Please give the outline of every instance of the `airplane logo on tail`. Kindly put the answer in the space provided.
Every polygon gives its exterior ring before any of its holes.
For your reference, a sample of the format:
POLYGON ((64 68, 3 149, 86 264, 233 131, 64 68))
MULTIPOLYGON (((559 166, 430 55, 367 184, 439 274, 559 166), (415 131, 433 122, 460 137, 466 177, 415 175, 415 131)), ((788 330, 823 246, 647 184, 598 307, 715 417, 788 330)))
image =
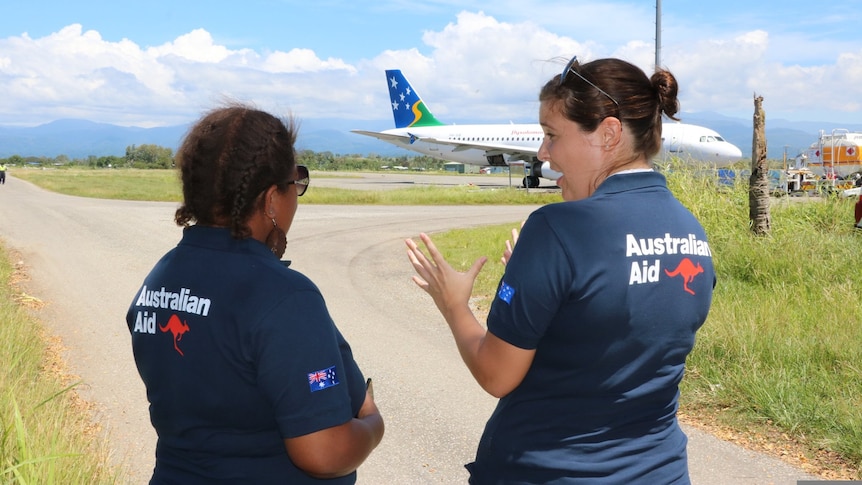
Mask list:
POLYGON ((665 268, 664 272, 670 277, 682 276, 683 280, 683 290, 692 295, 696 293, 688 287, 688 284, 692 282, 697 275, 702 273, 705 271, 699 263, 695 265, 689 258, 683 258, 680 262, 676 269, 673 271, 669 271, 665 268))
POLYGON ((427 108, 422 100, 412 88, 403 75, 400 70, 386 70, 386 76, 388 80, 391 105, 396 126, 396 128, 403 128, 419 126, 438 126, 442 125, 427 108))

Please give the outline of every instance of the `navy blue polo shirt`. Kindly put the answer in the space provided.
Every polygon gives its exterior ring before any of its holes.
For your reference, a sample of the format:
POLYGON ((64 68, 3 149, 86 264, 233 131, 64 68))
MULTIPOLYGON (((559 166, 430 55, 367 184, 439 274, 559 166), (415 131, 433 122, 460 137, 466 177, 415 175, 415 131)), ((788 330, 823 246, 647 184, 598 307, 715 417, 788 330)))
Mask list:
POLYGON ((685 359, 695 343, 695 333, 707 317, 715 280, 711 254, 704 230, 694 216, 672 196, 662 175, 651 171, 611 175, 588 199, 545 205, 527 219, 490 309, 487 325, 491 333, 517 347, 536 350, 534 361, 521 384, 501 400, 487 424, 474 463, 470 464, 471 483, 634 483, 655 484, 688 483, 685 436, 677 425, 678 385, 683 376, 685 359))
MULTIPOLYGON (((252 239, 235 240, 227 229, 195 226, 184 229, 182 241, 155 265, 132 302, 127 317, 136 365, 147 389, 151 421, 158 435, 153 483, 209 484, 214 483, 319 483, 291 463, 282 441, 345 423, 356 415, 365 398, 364 380, 347 344, 331 319, 320 291, 307 277, 284 266, 262 243, 252 239)), ((354 473, 325 483, 355 483, 354 473)))

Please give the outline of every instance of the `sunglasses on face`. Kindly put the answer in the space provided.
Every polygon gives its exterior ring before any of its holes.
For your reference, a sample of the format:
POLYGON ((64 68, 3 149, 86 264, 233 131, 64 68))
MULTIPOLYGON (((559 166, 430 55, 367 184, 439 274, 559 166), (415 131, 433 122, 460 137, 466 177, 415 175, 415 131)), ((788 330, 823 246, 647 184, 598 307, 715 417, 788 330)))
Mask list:
POLYGON ((297 196, 302 196, 306 191, 310 182, 310 177, 309 172, 307 167, 303 165, 297 165, 297 171, 298 175, 297 179, 290 181, 286 182, 287 185, 296 185, 297 196))
POLYGON ((559 84, 562 86, 565 82, 569 74, 572 73, 604 95, 609 99, 617 106, 617 110, 619 110, 619 103, 611 96, 606 92, 580 74, 576 69, 579 65, 577 61, 577 56, 573 56, 571 60, 567 64, 561 74, 559 84))

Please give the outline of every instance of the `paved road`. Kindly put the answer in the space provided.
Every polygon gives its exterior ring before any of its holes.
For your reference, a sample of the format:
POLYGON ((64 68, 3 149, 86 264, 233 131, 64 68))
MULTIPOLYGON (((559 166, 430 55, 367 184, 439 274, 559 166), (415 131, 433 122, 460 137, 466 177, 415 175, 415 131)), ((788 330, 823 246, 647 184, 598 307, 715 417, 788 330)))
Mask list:
MULTIPOLYGON (((415 234, 490 223, 521 221, 534 207, 415 207, 315 206, 301 204, 290 234, 286 257, 320 286, 336 322, 351 343, 362 369, 375 380, 376 397, 388 424, 384 441, 359 472, 359 484, 466 483, 465 463, 470 461, 494 400, 482 392, 462 363, 447 329, 429 298, 410 281, 411 273, 402 240, 415 234)), ((133 295, 154 261, 179 240, 180 231, 171 221, 176 204, 83 199, 50 193, 10 176, 0 190, 0 238, 20 252, 31 276, 27 291, 47 302, 40 315, 49 330, 62 338, 71 370, 83 378, 82 396, 97 405, 93 417, 104 427, 116 461, 128 467, 128 483, 145 483, 152 468, 155 436, 149 425, 145 392, 134 367, 124 315, 133 295)), ((739 448, 696 430, 689 430, 691 475, 695 484, 795 484, 798 479, 815 479, 773 458, 739 448)), ((384 182, 374 179, 367 182, 377 187, 410 183, 397 178, 384 182)), ((464 183, 465 178, 442 178, 436 183, 464 183)), ((349 177, 343 183, 365 189, 363 183, 349 177)), ((318 179, 319 185, 338 184, 333 179, 318 179)), ((499 178, 497 184, 507 184, 507 178, 499 178)))

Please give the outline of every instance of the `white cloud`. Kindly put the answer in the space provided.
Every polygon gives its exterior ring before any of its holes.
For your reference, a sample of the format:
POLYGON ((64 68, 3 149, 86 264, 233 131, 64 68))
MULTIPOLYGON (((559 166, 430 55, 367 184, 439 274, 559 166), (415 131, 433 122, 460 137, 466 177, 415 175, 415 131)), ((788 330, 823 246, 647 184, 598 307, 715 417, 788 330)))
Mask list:
POLYGON ((696 43, 687 49, 676 49, 665 58, 680 82, 684 110, 715 111, 730 115, 750 116, 753 112, 753 98, 755 93, 764 97, 764 106, 768 116, 797 119, 801 117, 816 121, 833 121, 825 117, 859 112, 859 104, 855 100, 862 99, 862 52, 839 54, 834 64, 807 65, 797 64, 780 64, 770 53, 776 44, 766 31, 756 30, 725 39, 713 39, 696 43))
POLYGON ((176 93, 172 86, 172 73, 151 56, 144 53, 132 41, 105 42, 96 31, 83 31, 81 25, 74 24, 44 38, 32 39, 25 34, 20 37, 0 40, 0 49, 8 53, 0 74, 0 84, 5 95, 0 100, 0 122, 6 123, 29 122, 42 122, 65 117, 100 118, 99 113, 112 121, 119 121, 126 116, 125 112, 143 109, 165 98, 173 97, 176 93))
POLYGON ((328 71, 355 72, 355 68, 337 59, 320 60, 311 50, 296 49, 286 52, 273 52, 264 57, 250 49, 233 50, 216 43, 207 31, 198 29, 159 46, 144 49, 127 39, 117 42, 105 41, 95 30, 84 31, 80 24, 73 24, 45 37, 32 39, 27 34, 0 40, 0 88, 5 94, 0 100, 0 123, 25 125, 42 123, 62 118, 81 118, 103 122, 144 126, 168 125, 186 122, 224 99, 235 99, 289 110, 297 100, 306 100, 323 106, 331 100, 314 76, 328 71))
MULTIPOLYGON (((424 32, 423 43, 431 49, 430 55, 422 55, 415 49, 397 52, 387 51, 373 61, 381 69, 400 68, 411 81, 438 117, 444 120, 458 119, 531 121, 536 119, 538 107, 537 98, 540 87, 561 69, 568 59, 562 57, 577 52, 589 57, 592 51, 591 46, 549 32, 530 22, 514 23, 501 22, 482 13, 461 12, 457 19, 438 32, 424 32)), ((375 102, 385 106, 387 92, 379 84, 375 102)))
POLYGON ((325 61, 319 59, 313 51, 309 49, 301 49, 297 48, 287 52, 278 51, 268 55, 262 66, 263 70, 275 73, 289 73, 316 72, 334 69, 342 69, 351 72, 356 72, 355 68, 351 66, 339 59, 330 58, 325 61))
POLYGON ((663 56, 663 64, 673 72, 680 84, 680 93, 683 111, 702 111, 706 109, 720 111, 730 108, 740 110, 752 105, 752 90, 758 90, 756 82, 750 82, 753 75, 756 79, 760 63, 768 47, 768 34, 762 30, 743 34, 735 38, 709 40, 697 43, 688 50, 675 50, 663 56))
MULTIPOLYGON (((568 56, 575 54, 584 60, 616 55, 651 71, 654 58, 652 33, 643 27, 643 11, 621 11, 618 6, 582 5, 575 9, 559 6, 573 20, 564 33, 549 32, 547 25, 561 26, 563 16, 553 22, 535 14, 532 21, 504 22, 478 11, 464 11, 442 29, 425 32, 415 47, 379 52, 351 65, 340 58, 321 58, 314 50, 306 48, 260 52, 247 48, 232 48, 218 43, 208 31, 199 28, 155 47, 142 48, 132 40, 107 41, 97 32, 75 23, 45 37, 33 38, 25 34, 0 40, 0 124, 38 124, 66 117, 86 118, 95 121, 146 126, 176 124, 190 121, 225 98, 252 102, 264 109, 290 110, 301 118, 390 119, 382 71, 400 67, 441 120, 448 121, 535 121, 538 104, 536 100, 539 88, 560 69, 568 56), (614 14, 617 43, 585 33, 578 35, 578 26, 614 14)), ((662 62, 679 78, 683 111, 714 111, 733 116, 750 117, 753 93, 764 95, 767 114, 813 120, 858 117, 862 98, 862 50, 841 47, 820 63, 812 62, 810 52, 801 62, 782 63, 778 50, 803 43, 787 31, 775 36, 763 29, 725 34, 700 34, 689 28, 687 40, 662 47, 662 62)))
POLYGON ((254 52, 248 49, 233 52, 223 46, 215 45, 209 32, 203 29, 196 29, 189 33, 182 35, 175 40, 147 50, 148 54, 155 58, 173 55, 195 62, 210 63, 219 63, 232 56, 242 57, 246 55, 257 56, 254 52))

